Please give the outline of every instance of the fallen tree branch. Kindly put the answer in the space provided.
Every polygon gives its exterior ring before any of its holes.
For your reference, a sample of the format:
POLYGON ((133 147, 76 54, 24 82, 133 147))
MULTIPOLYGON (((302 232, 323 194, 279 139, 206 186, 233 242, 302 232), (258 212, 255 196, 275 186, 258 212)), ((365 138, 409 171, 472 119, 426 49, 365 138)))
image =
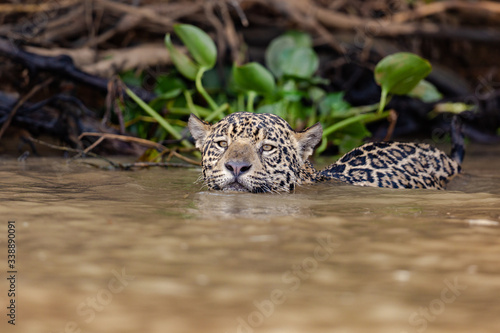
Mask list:
POLYGON ((144 146, 151 148, 155 148, 161 152, 170 150, 168 148, 158 143, 149 140, 123 135, 106 133, 102 133, 84 132, 79 137, 80 141, 84 136, 92 136, 118 140, 128 142, 133 142, 138 144, 144 146))
POLYGON ((201 162, 188 158, 180 154, 175 150, 170 150, 169 157, 168 159, 169 161, 171 156, 175 156, 175 157, 193 165, 201 166, 201 162))
POLYGON ((391 21, 397 23, 401 23, 426 17, 448 11, 453 10, 458 10, 469 13, 488 14, 493 13, 500 14, 500 3, 489 1, 477 1, 472 3, 464 1, 442 1, 438 2, 434 2, 423 5, 409 11, 400 12, 393 15, 391 21))
POLYGON ((469 40, 495 42, 500 41, 500 32, 496 29, 478 29, 458 27, 431 23, 426 22, 422 23, 395 23, 388 19, 370 19, 345 14, 317 6, 312 0, 290 0, 285 2, 277 0, 271 2, 276 9, 286 11, 290 17, 294 17, 297 12, 312 16, 320 23, 326 27, 341 30, 352 30, 370 34, 370 37, 393 37, 410 35, 431 36, 443 38, 467 39, 469 40))
MULTIPOLYGON (((54 145, 46 142, 29 136, 30 137, 26 137, 26 139, 34 143, 40 144, 53 149, 68 152, 74 152, 79 154, 75 155, 78 157, 81 156, 81 150, 63 146, 54 145)), ((112 161, 104 157, 94 153, 90 152, 87 152, 89 156, 101 159, 105 161, 111 165, 115 167, 118 167, 118 165, 112 161)))
POLYGON ((140 17, 140 19, 155 23, 165 27, 171 28, 174 23, 172 19, 167 16, 159 15, 154 9, 143 6, 135 6, 117 2, 113 1, 104 0, 100 0, 95 2, 96 7, 102 10, 110 10, 124 14, 129 14, 140 17))
POLYGON ((161 152, 162 155, 169 154, 178 158, 186 162, 197 166, 201 165, 199 161, 196 161, 180 154, 174 149, 170 149, 158 143, 149 140, 123 135, 112 134, 104 133, 99 133, 85 132, 80 135, 79 140, 86 136, 90 136, 99 137, 97 141, 81 153, 85 154, 94 148, 99 144, 105 139, 113 139, 128 142, 132 142, 147 147, 156 149, 161 152))
POLYGON ((20 4, 22 3, 14 4, 0 4, 0 13, 4 14, 7 13, 33 13, 46 12, 52 10, 57 10, 69 7, 80 2, 80 0, 66 0, 62 1, 57 1, 56 5, 50 2, 48 2, 37 4, 20 4))
POLYGON ((53 78, 49 78, 42 83, 34 86, 30 91, 30 92, 20 99, 11 111, 8 117, 0 129, 0 140, 6 130, 9 126, 12 120, 21 106, 26 102, 41 89, 45 87, 53 81, 53 78))
MULTIPOLYGON (((87 152, 86 155, 96 158, 101 159, 109 164, 113 169, 126 170, 130 170, 136 168, 161 167, 166 167, 189 168, 196 167, 200 164, 189 164, 166 162, 145 162, 123 163, 116 163, 102 156, 95 154, 91 152, 87 152)), ((77 158, 81 156, 82 151, 68 147, 60 146, 51 144, 41 140, 30 137, 25 138, 34 143, 40 144, 56 150, 59 150, 69 152, 74 152, 79 153, 71 159, 77 158)), ((84 161, 80 162, 98 168, 102 168, 104 167, 88 162, 84 161)))
MULTIPOLYGON (((0 55, 7 57, 12 60, 23 64, 33 73, 44 71, 50 72, 58 76, 66 78, 76 83, 80 83, 91 86, 104 92, 107 92, 108 81, 107 79, 95 76, 82 71, 75 67, 70 57, 66 56, 51 57, 43 56, 27 52, 15 46, 5 39, 0 39, 0 55)), ((129 87, 133 92, 146 102, 150 101, 157 96, 153 93, 137 87, 129 87)))

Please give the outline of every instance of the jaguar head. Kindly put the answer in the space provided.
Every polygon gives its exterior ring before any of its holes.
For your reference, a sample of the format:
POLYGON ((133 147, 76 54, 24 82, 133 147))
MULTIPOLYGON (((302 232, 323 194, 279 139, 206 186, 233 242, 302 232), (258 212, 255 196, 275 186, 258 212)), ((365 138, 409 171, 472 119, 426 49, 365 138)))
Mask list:
POLYGON ((192 115, 189 120, 188 127, 195 141, 196 147, 202 152, 202 172, 204 183, 212 190, 255 192, 287 192, 292 190, 298 185, 311 182, 312 177, 311 172, 312 168, 307 160, 322 137, 322 128, 319 123, 301 132, 295 132, 284 119, 272 114, 259 114, 244 112, 238 112, 229 115, 215 124, 211 125, 192 115))

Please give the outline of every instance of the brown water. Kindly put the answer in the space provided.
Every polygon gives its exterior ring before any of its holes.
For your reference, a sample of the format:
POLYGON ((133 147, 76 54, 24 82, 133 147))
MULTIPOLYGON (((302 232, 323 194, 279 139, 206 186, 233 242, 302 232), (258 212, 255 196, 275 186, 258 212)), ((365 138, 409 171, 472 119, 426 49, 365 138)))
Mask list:
POLYGON ((23 163, 8 159, 0 162, 0 215, 3 219, 0 231, 1 271, 7 278, 7 220, 16 220, 16 327, 7 324, 8 285, 4 277, 0 285, 1 332, 414 332, 500 332, 500 148, 472 147, 464 165, 466 173, 451 184, 450 191, 377 189, 325 184, 303 187, 291 195, 204 193, 196 183, 200 170, 153 169, 134 172, 103 171, 58 159, 29 159, 23 163))

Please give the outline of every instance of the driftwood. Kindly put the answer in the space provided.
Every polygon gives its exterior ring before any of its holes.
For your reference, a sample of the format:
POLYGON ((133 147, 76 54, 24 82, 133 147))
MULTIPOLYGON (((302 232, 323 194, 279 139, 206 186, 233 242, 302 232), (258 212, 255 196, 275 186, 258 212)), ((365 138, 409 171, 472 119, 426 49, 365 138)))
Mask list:
MULTIPOLYGON (((426 55, 438 54, 456 75, 452 79, 444 77, 437 70, 431 78, 448 97, 473 102, 480 111, 471 118, 469 132, 488 141, 500 123, 498 114, 500 73, 494 70, 499 53, 497 45, 500 40, 500 4, 492 1, 444 1, 427 3, 419 0, 412 2, 384 0, 367 2, 362 0, 195 0, 149 1, 141 5, 109 0, 89 1, 59 0, 33 4, 0 4, 0 13, 3 19, 0 28, 0 60, 8 60, 0 73, 5 91, 18 91, 18 99, 4 93, 7 100, 0 109, 0 138, 10 126, 25 128, 31 133, 48 134, 77 149, 106 147, 87 136, 83 142, 77 138, 88 129, 114 135, 124 134, 125 129, 119 113, 119 130, 107 126, 113 106, 109 101, 117 96, 113 77, 126 70, 147 70, 154 76, 172 64, 162 42, 165 34, 173 31, 173 25, 180 22, 194 24, 208 32, 217 43, 219 64, 240 63, 251 60, 262 61, 264 49, 272 38, 289 29, 300 29, 310 33, 326 65, 321 70, 323 76, 333 75, 333 88, 349 91, 365 78, 360 74, 386 54, 399 50, 408 50, 426 55), (47 97, 39 98, 42 91, 52 90, 65 79, 76 86, 85 85, 102 94, 101 106, 108 104, 108 111, 102 120, 97 119, 84 95, 75 97, 60 90, 47 97), (24 73, 25 68, 29 74, 9 86, 8 82, 24 73), (457 73, 469 80, 468 85, 458 84, 457 73), (63 110, 60 105, 70 105, 69 110, 63 110), (67 126, 63 130, 55 126, 67 126)), ((154 93, 140 88, 133 88, 134 92, 146 102, 155 98, 154 93)), ((100 139, 107 143, 119 141, 100 139)))
MULTIPOLYGON (((92 144, 92 140, 84 140, 79 138, 80 133, 91 130, 104 134, 118 134, 117 130, 104 125, 96 118, 93 112, 86 108, 82 101, 70 95, 58 94, 34 103, 26 101, 31 93, 20 99, 15 95, 0 93, 0 120, 2 135, 7 130, 12 128, 12 132, 17 133, 23 142, 30 144, 32 150, 36 154, 36 150, 32 143, 39 143, 32 138, 42 134, 50 136, 68 148, 81 153, 85 146, 92 144)), ((101 146, 100 152, 130 154, 137 155, 143 151, 137 143, 111 140, 101 146)), ((35 86, 33 93, 45 85, 35 86)), ((61 146, 54 144, 52 148, 61 146)))
MULTIPOLYGON (((290 0, 204 0, 153 2, 140 6, 107 0, 84 2, 68 0, 41 4, 11 5, 3 4, 0 13, 21 16, 20 20, 0 26, 0 35, 13 42, 38 46, 41 55, 56 46, 61 50, 93 50, 94 63, 109 57, 109 45, 125 47, 129 44, 149 45, 159 48, 163 46, 162 38, 165 33, 172 32, 173 24, 186 20, 214 33, 221 57, 225 56, 226 50, 230 50, 231 61, 238 61, 241 56, 242 39, 239 26, 255 28, 260 26, 272 31, 272 27, 279 30, 295 27, 308 31, 340 53, 346 52, 349 46, 339 41, 336 35, 340 32, 350 32, 358 41, 360 37, 366 41, 373 38, 395 38, 400 36, 444 38, 462 41, 500 42, 500 29, 493 24, 500 19, 499 4, 491 1, 482 1, 471 3, 464 1, 444 1, 426 4, 418 3, 414 8, 402 1, 385 1, 367 2, 359 0, 350 1, 290 0), (491 26, 463 26, 448 19, 447 13, 460 13, 454 15, 455 22, 470 19, 491 21, 491 26), (81 37, 75 42, 71 42, 74 36, 81 37)), ((111 76, 124 69, 112 62, 107 69, 103 63, 100 70, 92 73, 111 76)), ((143 64, 149 64, 158 56, 156 52, 143 52, 143 64)), ((131 53, 127 60, 123 59, 123 63, 134 63, 135 55, 131 53)), ((273 33, 267 35, 272 38, 273 33)))
MULTIPOLYGON (((95 153, 88 151, 83 154, 80 150, 68 147, 56 145, 37 139, 31 137, 27 137, 28 142, 36 143, 48 147, 55 150, 58 150, 70 153, 76 153, 76 155, 72 157, 71 162, 82 156, 88 156, 102 160, 110 165, 102 166, 95 163, 84 161, 79 163, 86 164, 98 168, 110 170, 128 170, 141 169, 153 167, 161 167, 166 168, 170 167, 179 168, 187 168, 198 167, 199 163, 195 161, 194 162, 188 161, 189 164, 172 162, 145 162, 123 163, 118 163, 95 153)), ((20 161, 24 161, 30 154, 26 151, 17 159, 20 161)))
POLYGON ((158 143, 148 140, 128 136, 112 134, 104 133, 95 133, 85 132, 80 135, 80 139, 87 136, 95 136, 100 138, 82 152, 82 155, 86 154, 93 149, 98 145, 105 139, 118 140, 126 142, 133 142, 139 145, 158 150, 162 155, 168 155, 167 160, 168 162, 173 156, 183 161, 196 166, 201 166, 200 162, 186 157, 178 153, 177 150, 181 150, 184 152, 188 151, 191 152, 196 150, 194 148, 182 149, 170 149, 158 143))
MULTIPOLYGON (((92 75, 82 71, 75 66, 70 56, 63 55, 52 57, 44 56, 24 51, 13 44, 6 40, 0 40, 0 55, 22 64, 28 68, 32 76, 44 71, 49 72, 55 76, 68 79, 72 81, 87 85, 107 93, 108 85, 108 79, 92 75)), ((153 99, 155 95, 142 89, 135 87, 130 87, 142 100, 149 101, 153 99)))

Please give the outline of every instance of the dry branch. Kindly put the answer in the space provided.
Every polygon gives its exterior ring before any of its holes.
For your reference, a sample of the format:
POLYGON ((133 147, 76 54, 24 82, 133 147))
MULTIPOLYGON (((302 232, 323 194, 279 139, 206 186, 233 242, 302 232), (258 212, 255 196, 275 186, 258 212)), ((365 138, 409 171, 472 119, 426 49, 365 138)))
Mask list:
MULTIPOLYGON (((82 71, 75 67, 70 57, 65 56, 51 57, 42 56, 24 51, 18 48, 6 40, 0 39, 0 55, 7 57, 17 62, 24 64, 32 72, 45 71, 50 72, 56 76, 69 79, 73 81, 91 86, 102 91, 107 91, 108 80, 107 79, 91 75, 82 71)), ((155 96, 154 94, 137 87, 130 87, 134 92, 138 96, 145 101, 151 101, 155 96)))
POLYGON ((89 136, 93 136, 102 138, 113 139, 128 142, 133 142, 138 144, 144 146, 151 148, 155 148, 161 152, 170 150, 168 148, 158 143, 148 140, 129 136, 105 133, 83 132, 79 137, 80 141, 84 137, 89 136))
POLYGON ((16 104, 5 121, 0 129, 0 140, 6 130, 9 126, 11 124, 12 120, 21 106, 25 103, 35 94, 40 90, 45 87, 53 81, 53 78, 49 78, 42 83, 35 86, 31 89, 29 93, 22 97, 16 104))
POLYGON ((49 2, 37 4, 0 4, 0 13, 4 14, 9 13, 34 13, 45 12, 53 10, 58 10, 66 8, 74 5, 80 2, 79 0, 66 0, 62 1, 58 1, 56 6, 54 3, 49 2))
POLYGON ((199 161, 195 161, 180 154, 176 151, 168 148, 158 143, 148 140, 129 136, 112 134, 104 133, 97 133, 85 132, 80 135, 79 140, 86 136, 92 136, 99 137, 99 140, 90 146, 84 151, 82 153, 86 154, 94 148, 104 140, 102 139, 111 139, 123 141, 128 142, 132 142, 147 147, 156 149, 162 153, 162 155, 169 154, 178 158, 186 162, 197 166, 201 165, 199 161))
MULTIPOLYGON (((327 69, 336 71, 349 61, 352 51, 356 61, 375 61, 381 56, 402 49, 419 53, 426 47, 434 53, 443 52, 447 58, 460 58, 460 62, 455 60, 453 71, 460 71, 472 62, 470 58, 462 60, 463 50, 470 49, 478 63, 479 73, 485 73, 493 65, 481 63, 481 59, 496 59, 496 45, 500 40, 500 3, 492 1, 435 1, 430 3, 420 0, 410 2, 347 0, 182 0, 135 2, 108 0, 92 1, 61 0, 36 4, 0 4, 3 23, 0 28, 0 56, 18 64, 10 77, 14 77, 22 66, 29 72, 22 84, 32 84, 19 89, 22 97, 39 82, 37 73, 50 74, 56 79, 69 79, 77 85, 83 84, 109 94, 108 99, 116 100, 118 94, 114 94, 108 79, 121 72, 134 69, 141 69, 171 64, 163 42, 164 33, 171 32, 174 24, 180 22, 194 24, 206 31, 216 40, 219 52, 219 64, 238 63, 262 59, 264 46, 285 29, 296 29, 308 31, 314 39, 315 45, 330 46, 321 56, 328 55, 327 69), (437 38, 446 40, 446 46, 436 48, 437 38), (253 37, 254 45, 242 37, 253 37), (430 45, 420 46, 430 41, 430 45), (484 47, 476 49, 478 44, 484 47)), ((0 136, 11 120, 18 124, 47 129, 53 134, 48 121, 33 120, 30 113, 24 113, 24 104, 17 112, 4 107, 0 111, 3 125, 0 136), (10 111, 12 116, 5 123, 10 111)), ((119 139, 101 135, 88 149, 112 143, 120 144, 119 139)), ((140 88, 132 88, 142 100, 151 101, 156 95, 140 88)), ((69 115, 63 110, 58 113, 41 110, 38 115, 69 115)), ((82 132, 75 126, 68 131, 75 139, 82 132)), ((159 150, 173 156, 179 152, 172 150, 159 150)), ((341 90, 356 80, 349 79, 348 85, 343 81, 341 90)), ((92 131, 100 121, 94 118, 92 131)), ((491 102, 494 108, 495 97, 490 97, 491 102)), ((469 77, 478 78, 475 71, 469 77)), ((363 63, 365 69, 373 64, 363 63)), ((115 112, 122 123, 121 114, 115 112)), ((498 81, 498 74, 491 82, 498 81)), ((105 121, 112 118, 104 116, 105 121)), ((70 122, 64 124, 72 127, 70 122)))
MULTIPOLYGON (((395 23, 388 19, 380 19, 362 18, 344 14, 317 6, 312 0, 291 0, 286 2, 282 2, 278 0, 272 0, 274 6, 286 11, 290 16, 297 12, 312 16, 319 22, 326 27, 333 29, 357 31, 377 37, 392 37, 414 35, 423 35, 444 38, 442 37, 483 41, 496 42, 500 41, 500 31, 489 29, 480 29, 456 27, 445 25, 425 22, 419 23, 395 23)), ((402 20, 401 16, 398 20, 402 20)))
POLYGON ((472 13, 482 15, 500 14, 500 3, 489 1, 477 1, 472 3, 463 1, 443 1, 437 2, 430 3, 420 6, 413 10, 396 13, 392 16, 392 22, 401 23, 422 18, 452 10, 459 10, 468 13, 469 15, 472 13))

